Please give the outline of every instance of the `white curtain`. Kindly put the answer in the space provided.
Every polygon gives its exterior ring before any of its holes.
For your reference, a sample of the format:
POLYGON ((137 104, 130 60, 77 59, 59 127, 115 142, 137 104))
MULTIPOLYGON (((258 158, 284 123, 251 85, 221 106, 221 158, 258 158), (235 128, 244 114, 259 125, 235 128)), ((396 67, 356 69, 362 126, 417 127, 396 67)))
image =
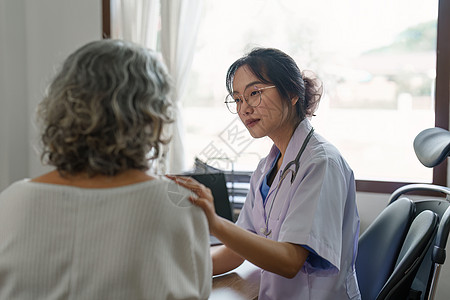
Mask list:
POLYGON ((128 40, 144 45, 152 49, 159 49, 171 75, 175 85, 172 97, 174 104, 174 117, 175 121, 165 133, 172 137, 170 143, 164 147, 160 159, 152 165, 151 171, 155 173, 180 173, 186 169, 184 145, 184 129, 181 111, 183 96, 191 67, 203 6, 203 0, 111 0, 112 19, 111 26, 112 37, 128 40), (159 30, 161 44, 157 46, 159 30))
POLYGON ((115 38, 127 40, 140 44, 152 49, 156 50, 157 46, 157 39, 159 22, 160 6, 160 0, 111 0, 111 36, 115 38))
POLYGON ((184 132, 181 110, 183 98, 191 67, 195 50, 197 35, 202 13, 203 5, 203 0, 161 0, 161 51, 165 62, 174 81, 175 87, 175 93, 173 94, 175 121, 173 125, 171 134, 172 138, 168 148, 166 171, 170 173, 178 173, 185 170, 184 132))

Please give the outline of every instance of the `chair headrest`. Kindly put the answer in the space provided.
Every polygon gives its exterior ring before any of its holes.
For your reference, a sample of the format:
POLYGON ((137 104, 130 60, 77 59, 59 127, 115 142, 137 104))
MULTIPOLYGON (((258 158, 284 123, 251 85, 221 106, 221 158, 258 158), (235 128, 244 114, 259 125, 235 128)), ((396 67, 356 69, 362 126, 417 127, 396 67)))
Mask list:
POLYGON ((425 166, 430 168, 436 166, 446 159, 450 153, 450 131, 437 127, 422 130, 416 137, 413 144, 416 155, 421 163, 425 166))

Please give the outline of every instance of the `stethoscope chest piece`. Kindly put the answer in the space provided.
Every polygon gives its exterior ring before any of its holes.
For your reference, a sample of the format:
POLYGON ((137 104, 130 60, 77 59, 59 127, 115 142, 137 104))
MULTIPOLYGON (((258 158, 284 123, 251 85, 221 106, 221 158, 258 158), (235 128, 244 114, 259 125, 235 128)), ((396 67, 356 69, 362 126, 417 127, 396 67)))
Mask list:
POLYGON ((270 237, 271 236, 272 230, 267 228, 267 227, 265 228, 260 228, 260 233, 266 236, 266 237, 270 237))

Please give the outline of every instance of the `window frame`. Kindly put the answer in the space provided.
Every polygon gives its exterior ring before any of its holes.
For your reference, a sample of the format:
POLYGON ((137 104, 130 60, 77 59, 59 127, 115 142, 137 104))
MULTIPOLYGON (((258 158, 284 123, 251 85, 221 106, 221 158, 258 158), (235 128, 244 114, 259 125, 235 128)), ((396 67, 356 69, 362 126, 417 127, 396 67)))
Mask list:
POLYGON ((113 0, 102 0, 102 37, 105 39, 111 38, 111 1, 113 0))
MULTIPOLYGON (((449 121, 450 91, 448 87, 450 80, 450 39, 446 39, 450 34, 450 18, 444 18, 450 15, 450 1, 439 0, 438 6, 437 29, 436 62, 435 102, 435 126, 448 130, 449 128, 449 121)), ((398 188, 414 182, 373 181, 356 179, 356 190, 360 192, 385 193, 390 194, 398 188)), ((102 34, 103 38, 111 38, 111 0, 102 0, 102 34)), ((433 168, 433 175, 432 184, 447 186, 447 172, 448 164, 446 159, 440 164, 433 168)))

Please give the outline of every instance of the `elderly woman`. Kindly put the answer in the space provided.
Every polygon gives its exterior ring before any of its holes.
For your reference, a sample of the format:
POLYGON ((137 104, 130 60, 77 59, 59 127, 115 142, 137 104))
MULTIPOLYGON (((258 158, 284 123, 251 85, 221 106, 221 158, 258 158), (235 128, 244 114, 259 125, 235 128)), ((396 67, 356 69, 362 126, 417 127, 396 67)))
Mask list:
POLYGON ((164 126, 171 121, 169 95, 171 85, 166 69, 153 52, 133 44, 117 40, 102 40, 88 43, 69 56, 51 84, 38 110, 42 126, 43 161, 56 169, 38 177, 15 182, 0 194, 0 299, 207 299, 211 289, 211 261, 209 257, 209 238, 207 220, 201 209, 191 204, 188 199, 190 192, 167 179, 148 175, 148 160, 158 156, 161 144, 166 142, 161 135, 164 126))

